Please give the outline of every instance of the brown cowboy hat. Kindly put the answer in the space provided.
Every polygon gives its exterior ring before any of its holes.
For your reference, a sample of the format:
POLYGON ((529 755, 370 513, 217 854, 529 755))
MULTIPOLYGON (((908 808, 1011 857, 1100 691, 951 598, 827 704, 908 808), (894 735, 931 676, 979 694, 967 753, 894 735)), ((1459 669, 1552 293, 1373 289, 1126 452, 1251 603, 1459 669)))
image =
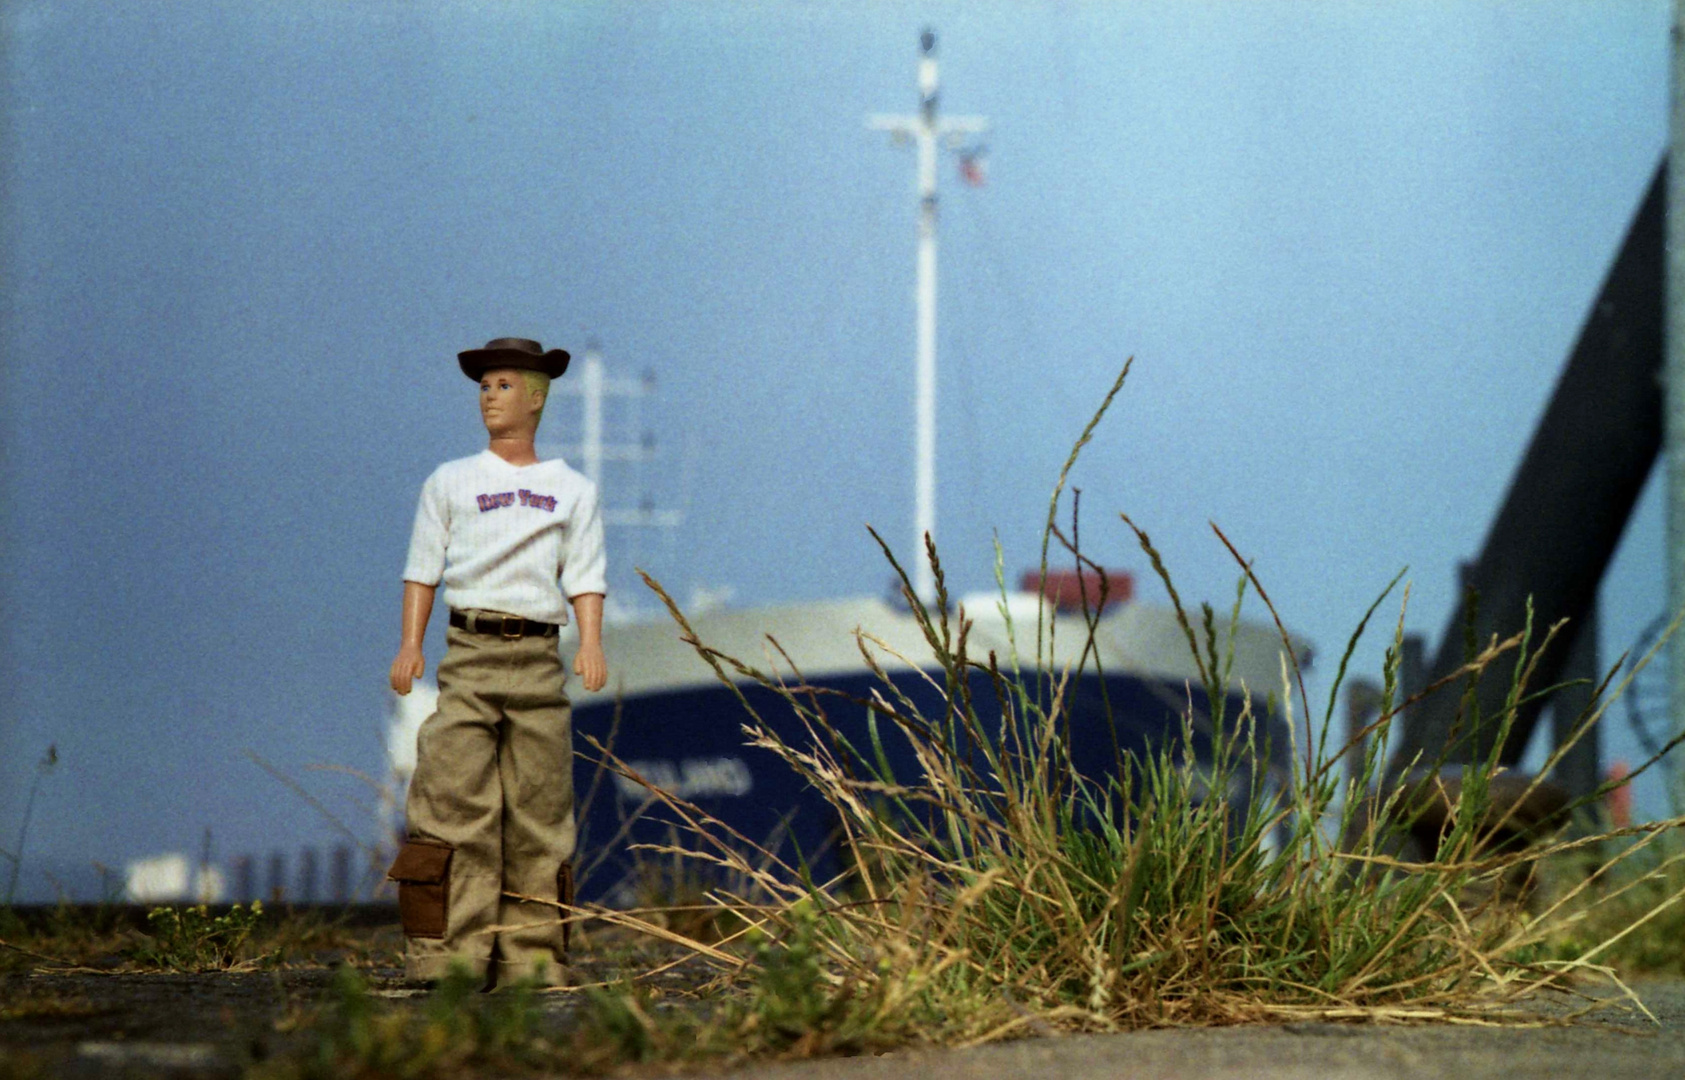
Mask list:
POLYGON ((563 349, 553 349, 546 352, 538 341, 518 338, 498 338, 490 341, 482 348, 463 351, 458 354, 460 367, 466 376, 478 383, 486 371, 502 368, 538 371, 553 379, 561 376, 567 369, 571 355, 563 349))

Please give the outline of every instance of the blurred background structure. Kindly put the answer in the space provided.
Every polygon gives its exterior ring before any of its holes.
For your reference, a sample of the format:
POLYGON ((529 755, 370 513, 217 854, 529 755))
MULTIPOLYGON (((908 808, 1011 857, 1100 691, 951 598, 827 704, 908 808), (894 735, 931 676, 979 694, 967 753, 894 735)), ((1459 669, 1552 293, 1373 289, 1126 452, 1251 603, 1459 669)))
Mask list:
MULTIPOLYGON (((958 592, 991 588, 997 534, 1010 572, 1032 563, 1049 490, 1071 444, 1127 356, 1132 379, 1072 478, 1084 493, 1084 545, 1104 564, 1142 566, 1115 509, 1151 530, 1186 596, 1226 601, 1238 571, 1207 528, 1215 520, 1248 554, 1295 632, 1336 655, 1375 593, 1405 564, 1412 587, 1402 626, 1436 648, 1460 601, 1459 568, 1477 557, 1668 148, 1668 4, 1207 4, 481 5, 18 0, 0 11, 4 45, 0 495, 0 846, 12 852, 32 793, 19 897, 93 896, 132 861, 179 851, 191 880, 210 824, 229 890, 334 886, 342 825, 377 839, 401 566, 420 482, 439 461, 477 451, 485 437, 453 353, 513 333, 583 352, 596 341, 610 378, 653 379, 654 392, 604 404, 605 438, 641 448, 601 468, 620 505, 677 521, 623 532, 611 554, 616 602, 648 610, 632 567, 644 566, 684 602, 758 605, 882 593, 889 574, 863 525, 907 546, 913 530, 915 195, 905 160, 861 126, 865 112, 915 110, 919 29, 941 31, 943 110, 989 117, 988 143, 944 160, 935 505, 946 571, 958 592), (312 795, 326 815, 255 764, 248 750, 312 795)), ((1598 660, 1607 668, 1667 609, 1663 498, 1652 469, 1594 587, 1598 660)), ((1640 734, 1617 713, 1603 731, 1603 760, 1643 760, 1640 734)), ((579 444, 578 410, 557 399, 539 442, 579 444)), ((1400 609, 1390 604, 1353 659, 1373 674, 1400 609)), ((1653 774, 1635 792, 1639 817, 1666 812, 1665 788, 1653 774)))

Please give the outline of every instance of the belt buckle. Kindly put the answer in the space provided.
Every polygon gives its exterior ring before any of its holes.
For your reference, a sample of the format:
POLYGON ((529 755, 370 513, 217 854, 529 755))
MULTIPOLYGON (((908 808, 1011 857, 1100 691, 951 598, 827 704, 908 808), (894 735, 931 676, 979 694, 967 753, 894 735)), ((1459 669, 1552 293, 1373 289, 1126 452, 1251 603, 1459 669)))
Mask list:
POLYGON ((523 636, 525 619, 518 616, 504 616, 501 621, 500 635, 504 641, 518 640, 523 636), (510 626, 514 626, 511 632, 510 626))

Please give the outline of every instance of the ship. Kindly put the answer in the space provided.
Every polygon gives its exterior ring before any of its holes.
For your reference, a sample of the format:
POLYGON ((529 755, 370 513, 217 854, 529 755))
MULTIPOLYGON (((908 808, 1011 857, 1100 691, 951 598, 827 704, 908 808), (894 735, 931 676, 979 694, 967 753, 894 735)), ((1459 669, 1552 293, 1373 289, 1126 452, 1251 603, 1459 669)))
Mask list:
MULTIPOLYGON (((650 789, 655 786, 717 822, 715 836, 735 835, 741 850, 757 861, 769 855, 821 882, 838 873, 839 822, 831 805, 779 754, 749 739, 754 724, 800 752, 828 734, 810 729, 775 689, 708 663, 675 619, 666 617, 604 630, 613 673, 610 687, 574 696, 575 788, 581 811, 581 897, 621 905, 636 903, 652 870, 672 863, 654 852, 669 847, 709 849, 650 789)), ((1212 710, 1186 631, 1174 608, 1134 600, 1131 576, 1111 571, 1109 603, 1093 614, 1091 636, 1080 590, 1088 586, 1091 612, 1098 592, 1071 572, 1028 572, 1013 590, 965 594, 952 605, 951 625, 967 621, 969 659, 1034 682, 1037 627, 1042 627, 1042 672, 1069 673, 1063 738, 1071 769, 1104 788, 1122 760, 1184 745, 1201 767, 1210 768, 1217 732, 1213 716, 1255 718, 1257 760, 1244 763, 1231 796, 1239 808, 1252 791, 1280 787, 1286 776, 1290 740, 1283 717, 1266 703, 1282 700, 1287 662, 1309 663, 1308 645, 1258 621, 1216 619, 1216 638, 1233 656, 1223 709, 1212 710)), ((904 598, 845 598, 701 613, 684 618, 695 641, 792 686, 820 686, 827 726, 857 749, 874 746, 868 719, 874 694, 903 713, 902 696, 927 720, 945 716, 945 677, 922 625, 904 598)), ((898 783, 917 783, 921 765, 897 723, 878 709, 877 740, 898 783)), ((971 696, 985 727, 998 729, 1001 713, 991 674, 981 665, 970 673, 971 696)), ((848 761, 867 776, 870 761, 848 761)))

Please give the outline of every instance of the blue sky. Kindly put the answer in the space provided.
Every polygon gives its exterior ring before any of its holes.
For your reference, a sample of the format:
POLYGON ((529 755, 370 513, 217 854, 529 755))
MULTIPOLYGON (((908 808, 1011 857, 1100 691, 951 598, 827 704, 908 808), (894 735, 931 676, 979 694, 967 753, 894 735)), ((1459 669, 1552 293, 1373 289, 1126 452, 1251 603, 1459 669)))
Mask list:
MULTIPOLYGON (((1666 141, 1666 3, 630 4, 13 2, 5 7, 4 419, 0 837, 15 830, 30 767, 50 742, 62 756, 37 806, 30 849, 68 864, 195 847, 208 823, 223 854, 328 840, 326 826, 243 756, 249 747, 343 806, 356 783, 305 769, 321 762, 377 771, 385 671, 396 645, 399 574, 418 485, 438 461, 476 451, 485 438, 454 352, 511 333, 576 350, 595 338, 615 371, 657 376, 642 413, 664 455, 641 479, 648 496, 687 513, 681 530, 613 550, 616 594, 632 594, 635 561, 676 589, 729 588, 740 605, 884 591, 889 574, 863 526, 903 543, 912 530, 912 155, 863 125, 866 113, 913 109, 917 30, 939 30, 944 109, 989 116, 989 185, 971 190, 943 169, 938 542, 962 588, 989 587, 996 530, 1010 571, 1032 564, 1049 490, 1071 443, 1126 357, 1136 357, 1130 384, 1079 466, 1087 546, 1107 563, 1146 570, 1114 514, 1127 510, 1166 553, 1184 596, 1227 598, 1237 572, 1206 524, 1216 520, 1251 557, 1289 623, 1331 658, 1377 591, 1405 564, 1413 587, 1406 625, 1437 638, 1451 606, 1457 560, 1472 557, 1666 141)), ((1662 607, 1662 513, 1653 482, 1604 588, 1604 653, 1612 659, 1662 607)), ((569 442, 572 415, 553 406, 540 441, 569 442)), ((1359 649, 1359 669, 1378 670, 1380 640, 1359 649)))

